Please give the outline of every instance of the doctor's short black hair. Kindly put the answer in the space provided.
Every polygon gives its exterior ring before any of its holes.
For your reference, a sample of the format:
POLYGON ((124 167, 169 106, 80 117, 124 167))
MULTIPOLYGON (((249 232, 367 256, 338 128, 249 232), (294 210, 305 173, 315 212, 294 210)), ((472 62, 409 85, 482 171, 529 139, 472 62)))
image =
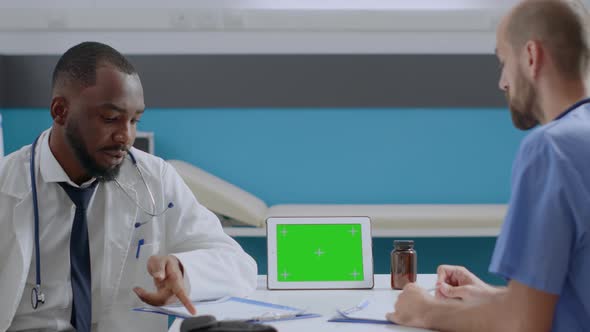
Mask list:
POLYGON ((83 88, 93 86, 96 82, 96 69, 101 65, 110 65, 124 73, 129 74, 136 74, 137 72, 131 63, 119 52, 113 48, 103 43, 90 42, 83 42, 68 49, 61 57, 57 63, 52 75, 52 89, 54 90, 58 87, 65 85, 73 84, 83 88))

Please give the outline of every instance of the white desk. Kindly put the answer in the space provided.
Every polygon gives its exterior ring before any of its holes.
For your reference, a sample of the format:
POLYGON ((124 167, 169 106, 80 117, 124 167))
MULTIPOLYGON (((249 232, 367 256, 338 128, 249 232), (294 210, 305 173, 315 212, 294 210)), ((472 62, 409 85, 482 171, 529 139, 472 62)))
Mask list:
MULTIPOLYGON (((268 323, 281 332, 300 332, 304 331, 313 332, 318 331, 327 332, 332 331, 345 332, 360 331, 364 332, 375 331, 426 331, 428 330, 410 328, 393 325, 327 322, 336 314, 336 308, 345 308, 354 306, 363 300, 369 298, 393 309, 393 305, 400 291, 390 290, 390 275, 375 275, 375 288, 371 290, 306 290, 270 291, 266 289, 266 276, 258 276, 258 288, 249 298, 278 304, 307 309, 308 312, 321 314, 323 316, 316 318, 274 322, 268 323)), ((420 274, 416 283, 425 288, 433 288, 436 282, 436 274, 420 274)), ((178 332, 180 327, 180 320, 176 320, 168 332, 178 332)))

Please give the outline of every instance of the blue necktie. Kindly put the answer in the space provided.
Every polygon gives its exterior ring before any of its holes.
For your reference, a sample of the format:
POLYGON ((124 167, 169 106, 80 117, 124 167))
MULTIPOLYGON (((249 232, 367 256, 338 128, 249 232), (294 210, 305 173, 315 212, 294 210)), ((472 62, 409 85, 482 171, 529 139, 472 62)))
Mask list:
POLYGON ((87 223, 86 216, 86 210, 94 192, 98 181, 95 181, 92 185, 86 188, 77 188, 65 183, 59 183, 76 206, 76 210, 71 233, 70 246, 71 282, 73 295, 72 312, 70 321, 73 327, 79 332, 91 332, 92 317, 91 277, 90 255, 87 223))

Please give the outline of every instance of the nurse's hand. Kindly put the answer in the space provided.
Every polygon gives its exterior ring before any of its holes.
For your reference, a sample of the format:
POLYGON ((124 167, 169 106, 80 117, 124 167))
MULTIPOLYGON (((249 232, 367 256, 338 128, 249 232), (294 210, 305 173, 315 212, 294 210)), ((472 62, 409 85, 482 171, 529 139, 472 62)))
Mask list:
POLYGON ((166 256, 151 256, 147 263, 147 270, 153 278, 157 291, 153 293, 148 292, 144 289, 140 287, 132 289, 142 301, 153 306, 160 306, 172 303, 178 299, 192 315, 196 315, 196 309, 188 297, 184 286, 183 271, 182 263, 174 256, 170 255, 166 256))
POLYGON ((425 290, 414 283, 408 283, 399 295, 395 304, 395 311, 386 315, 388 320, 400 325, 430 329, 430 323, 427 319, 427 314, 437 300, 425 290))
POLYGON ((437 272, 438 278, 436 286, 436 298, 450 298, 471 301, 480 299, 488 296, 496 291, 497 289, 487 284, 480 279, 464 267, 460 266, 442 265, 438 267, 437 272))

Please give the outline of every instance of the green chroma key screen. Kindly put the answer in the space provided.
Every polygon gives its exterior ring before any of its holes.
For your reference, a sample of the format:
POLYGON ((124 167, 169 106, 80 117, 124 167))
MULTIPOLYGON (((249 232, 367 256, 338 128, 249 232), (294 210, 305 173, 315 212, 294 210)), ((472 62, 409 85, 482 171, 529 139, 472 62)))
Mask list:
POLYGON ((363 266, 361 224, 278 224, 276 229, 277 243, 277 278, 279 282, 334 281, 360 281, 364 279, 363 266))

